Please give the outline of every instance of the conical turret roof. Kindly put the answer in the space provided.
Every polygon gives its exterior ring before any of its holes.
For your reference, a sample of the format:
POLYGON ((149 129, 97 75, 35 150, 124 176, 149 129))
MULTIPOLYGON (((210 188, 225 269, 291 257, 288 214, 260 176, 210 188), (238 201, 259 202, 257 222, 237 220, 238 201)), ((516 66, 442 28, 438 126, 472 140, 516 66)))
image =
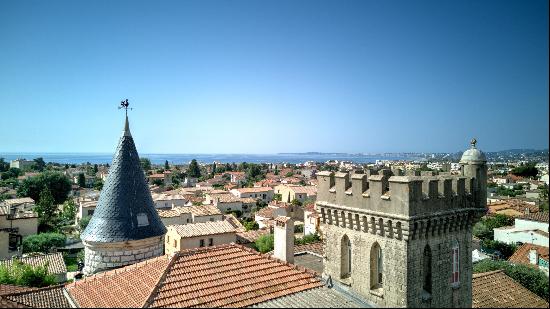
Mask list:
POLYGON ((128 117, 118 145, 97 205, 91 220, 81 236, 82 241, 109 243, 143 239, 166 234, 166 229, 159 217, 146 182, 135 145, 129 129, 128 117))

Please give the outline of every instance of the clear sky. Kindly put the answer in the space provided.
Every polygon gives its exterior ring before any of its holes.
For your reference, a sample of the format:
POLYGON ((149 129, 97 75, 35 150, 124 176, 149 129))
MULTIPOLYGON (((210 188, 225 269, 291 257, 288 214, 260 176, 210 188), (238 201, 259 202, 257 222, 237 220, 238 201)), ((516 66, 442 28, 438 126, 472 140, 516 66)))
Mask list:
POLYGON ((0 152, 113 152, 123 127, 123 112, 116 109, 121 99, 128 98, 134 110, 130 112, 131 128, 140 153, 266 153, 320 151, 327 152, 451 152, 466 149, 471 136, 477 136, 481 150, 491 151, 515 148, 548 148, 549 130, 549 83, 548 0, 513 1, 493 0, 458 1, 454 0, 416 1, 239 1, 2 1, 0 8, 0 152))

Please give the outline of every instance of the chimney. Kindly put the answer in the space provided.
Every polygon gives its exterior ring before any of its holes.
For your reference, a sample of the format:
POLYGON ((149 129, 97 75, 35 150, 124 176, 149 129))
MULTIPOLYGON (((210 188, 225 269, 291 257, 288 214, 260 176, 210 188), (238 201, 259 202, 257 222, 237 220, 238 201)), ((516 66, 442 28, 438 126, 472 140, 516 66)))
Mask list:
POLYGON ((290 263, 294 263, 294 225, 293 221, 290 217, 280 216, 275 219, 274 236, 274 257, 286 262, 290 263))
POLYGON ((529 261, 531 264, 538 265, 538 253, 536 249, 533 248, 529 250, 529 261))

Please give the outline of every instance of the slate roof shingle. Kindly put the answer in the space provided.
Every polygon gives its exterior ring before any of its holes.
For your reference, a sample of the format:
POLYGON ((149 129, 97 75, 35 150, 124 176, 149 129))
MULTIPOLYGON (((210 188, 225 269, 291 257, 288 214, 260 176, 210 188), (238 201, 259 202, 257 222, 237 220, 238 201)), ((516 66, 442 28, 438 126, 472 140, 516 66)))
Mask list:
POLYGON ((81 236, 82 241, 109 243, 143 239, 166 234, 166 230, 155 208, 145 177, 134 142, 129 129, 128 118, 126 117, 125 128, 119 142, 106 180, 100 195, 97 206, 91 220, 81 236))

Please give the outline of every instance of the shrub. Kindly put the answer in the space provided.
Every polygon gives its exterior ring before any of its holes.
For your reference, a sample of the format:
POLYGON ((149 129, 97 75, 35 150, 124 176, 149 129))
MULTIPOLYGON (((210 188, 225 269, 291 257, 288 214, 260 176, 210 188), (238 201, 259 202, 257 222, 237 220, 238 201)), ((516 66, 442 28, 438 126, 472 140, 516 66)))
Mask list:
POLYGON ((497 250, 502 254, 504 259, 508 259, 509 257, 513 255, 513 254, 517 248, 515 245, 509 244, 502 242, 488 239, 484 239, 483 241, 482 239, 481 245, 482 249, 497 250))
POLYGON ((265 235, 261 236, 257 239, 255 243, 256 247, 259 252, 264 253, 271 251, 274 249, 274 235, 272 234, 268 234, 270 235, 265 235))
POLYGON ((34 267, 16 260, 10 266, 4 265, 0 265, 0 284, 7 284, 31 287, 43 287, 52 285, 56 283, 54 275, 48 274, 47 265, 34 267))
POLYGON ((317 234, 308 234, 301 238, 295 238, 294 242, 297 244, 301 245, 311 243, 316 242, 320 240, 320 236, 317 234))
POLYGON ((257 230, 259 229, 259 225, 256 221, 250 220, 252 221, 244 221, 243 224, 244 228, 245 226, 246 231, 253 230, 257 230))
POLYGON ((501 261, 483 260, 473 265, 473 273, 479 273, 503 269, 505 274, 513 279, 532 292, 548 301, 549 299, 549 278, 541 271, 533 267, 525 265, 515 265, 505 261, 501 261))
POLYGON ((23 241, 23 253, 36 252, 48 253, 52 248, 57 247, 61 247, 65 245, 66 237, 65 235, 57 233, 40 233, 42 234, 31 235, 26 237, 23 241))

